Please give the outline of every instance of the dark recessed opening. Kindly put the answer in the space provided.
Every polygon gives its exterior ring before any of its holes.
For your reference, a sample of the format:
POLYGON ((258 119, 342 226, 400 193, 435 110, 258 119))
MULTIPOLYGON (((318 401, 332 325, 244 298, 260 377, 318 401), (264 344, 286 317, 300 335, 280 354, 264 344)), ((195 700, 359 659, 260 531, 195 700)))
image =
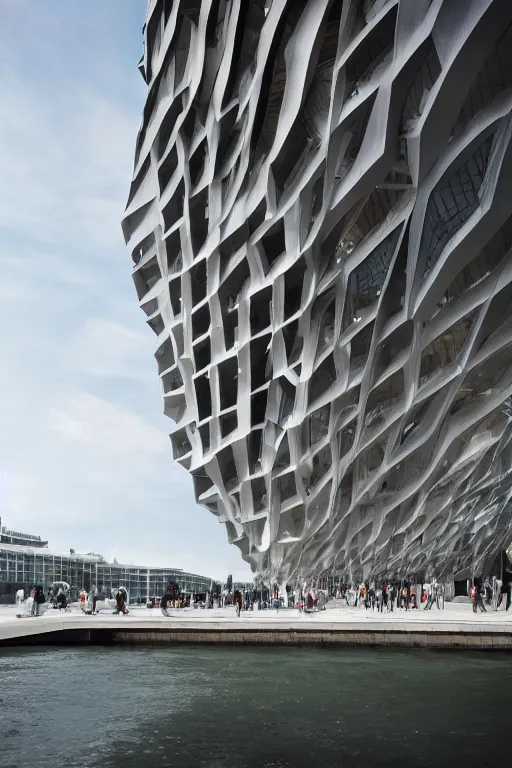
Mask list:
POLYGON ((189 168, 191 187, 194 188, 198 183, 202 175, 205 165, 208 148, 206 137, 198 146, 190 158, 189 163, 189 168))
POLYGON ((157 336, 163 332, 165 326, 162 318, 159 313, 152 318, 147 321, 147 323, 149 326, 157 336))
POLYGON ((178 166, 178 159, 176 147, 177 146, 173 145, 159 167, 158 168, 158 175, 161 192, 163 192, 167 186, 178 166))
POLYGON ((207 186, 190 199, 189 206, 190 228, 191 238, 194 254, 197 255, 202 247, 208 235, 209 212, 208 207, 208 194, 209 188, 207 186))
POLYGON ((165 243, 167 260, 168 275, 180 273, 184 265, 183 264, 181 249, 181 240, 179 228, 168 235, 165 239, 165 243))
POLYGON ((262 244, 264 249, 268 267, 269 270, 277 259, 285 250, 285 237, 284 222, 282 218, 273 225, 261 239, 262 244))
POLYGON ((208 304, 206 304, 195 310, 192 315, 192 320, 193 340, 197 339, 208 331, 210 326, 210 313, 208 304))
POLYGON ((181 179, 176 188, 171 198, 164 208, 162 212, 164 223, 164 229, 165 231, 171 228, 183 215, 184 197, 185 191, 183 178, 181 179))
POLYGON ((248 219, 249 235, 251 237, 254 233, 265 220, 265 216, 267 207, 266 198, 263 198, 248 219))
POLYGON ((203 451, 208 451, 210 447, 210 422, 202 425, 198 429, 201 440, 203 451))
POLYGON ((200 421, 210 417, 212 413, 212 407, 210 383, 209 378, 205 375, 196 378, 194 381, 199 418, 200 421))
POLYGON ((221 437, 224 438, 226 437, 236 429, 238 425, 237 416, 236 412, 231 412, 233 413, 224 414, 219 417, 220 426, 221 430, 221 437))
POLYGON ((174 354, 171 339, 167 338, 163 343, 156 351, 155 355, 158 365, 158 372, 159 374, 171 367, 174 363, 174 354))
POLYGON ((211 360, 211 348, 210 337, 205 337, 196 345, 194 345, 194 356, 196 373, 210 364, 211 360))
POLYGON ((271 341, 271 334, 267 334, 262 337, 254 338, 250 343, 251 379, 251 391, 257 389, 267 382, 270 378, 266 371, 268 356, 268 346, 271 341))
POLYGON ((190 270, 190 274, 192 294, 192 302, 195 307, 200 302, 207 296, 207 272, 206 259, 202 259, 200 262, 192 266, 190 270))
POLYGON ((272 298, 272 287, 267 287, 252 296, 250 300, 250 317, 251 335, 253 336, 271 325, 270 310, 272 298))
MULTIPOLYGON (((263 432, 261 429, 255 429, 250 432, 247 439, 248 460, 249 472, 251 475, 262 469, 261 468, 260 464, 261 456, 262 436, 263 432)), ((255 397, 259 397, 259 395, 252 397, 252 404, 254 402, 255 397)))
POLYGON ((181 310, 181 299, 182 295, 181 282, 181 276, 176 276, 175 278, 169 281, 169 293, 171 304, 172 309, 175 316, 180 314, 181 310))
POLYGON ((224 410, 236 405, 238 388, 238 359, 235 357, 231 357, 219 364, 218 369, 219 382, 220 402, 220 409, 224 410))
POLYGON ((174 368, 162 377, 162 384, 164 393, 168 393, 178 389, 183 386, 183 380, 180 372, 178 368, 174 368))
POLYGON ((285 319, 288 319, 300 310, 303 284, 306 264, 303 256, 285 273, 285 304, 284 313, 285 319))
POLYGON ((309 386, 309 405, 327 391, 336 380, 336 370, 335 368, 333 355, 331 352, 328 356, 313 373, 309 386))
POLYGON ((251 426, 254 427, 255 425, 264 423, 265 419, 267 400, 267 390, 251 395, 251 426))

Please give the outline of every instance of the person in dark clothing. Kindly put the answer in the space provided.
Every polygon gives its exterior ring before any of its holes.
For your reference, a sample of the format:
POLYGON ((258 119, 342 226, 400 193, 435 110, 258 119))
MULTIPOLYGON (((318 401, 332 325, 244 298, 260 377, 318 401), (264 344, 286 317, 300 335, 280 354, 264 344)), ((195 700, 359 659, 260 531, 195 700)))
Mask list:
POLYGON ((486 593, 485 585, 481 585, 480 590, 475 584, 472 588, 470 594, 473 601, 473 613, 477 613, 479 606, 481 612, 487 612, 484 603, 483 598, 486 593))
POLYGON ((126 607, 127 598, 127 594, 125 589, 122 587, 117 590, 116 596, 116 609, 115 613, 119 614, 120 613, 125 614, 129 613, 126 607))
POLYGON ((240 614, 242 607, 242 595, 240 591, 235 589, 234 596, 235 608, 237 616, 240 616, 240 614))

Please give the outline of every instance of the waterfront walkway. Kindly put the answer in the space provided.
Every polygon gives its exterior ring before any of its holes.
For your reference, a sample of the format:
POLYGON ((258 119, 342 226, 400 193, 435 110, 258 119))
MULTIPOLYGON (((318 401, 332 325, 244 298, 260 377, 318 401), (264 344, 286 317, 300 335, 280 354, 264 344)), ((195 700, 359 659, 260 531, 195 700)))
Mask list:
POLYGON ((268 644, 315 644, 498 648, 512 649, 512 612, 499 611, 473 615, 470 603, 447 603, 444 610, 396 610, 392 613, 379 613, 361 608, 350 608, 340 601, 330 601, 326 610, 313 614, 301 614, 294 609, 243 612, 238 619, 232 607, 212 610, 190 609, 171 609, 169 617, 163 616, 159 609, 131 608, 128 616, 114 615, 108 611, 92 616, 86 616, 75 606, 68 612, 49 611, 41 617, 16 618, 17 609, 13 606, 0 607, 0 645, 72 642, 102 644, 191 642, 197 643, 268 644))

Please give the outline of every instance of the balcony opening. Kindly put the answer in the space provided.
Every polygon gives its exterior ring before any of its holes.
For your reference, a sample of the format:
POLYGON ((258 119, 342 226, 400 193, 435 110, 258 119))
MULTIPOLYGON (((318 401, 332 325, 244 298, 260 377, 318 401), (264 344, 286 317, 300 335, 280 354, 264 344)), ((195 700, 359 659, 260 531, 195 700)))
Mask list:
POLYGON ((420 386, 425 383, 440 370, 446 366, 454 362, 463 348, 470 333, 473 323, 476 318, 477 312, 474 311, 468 314, 456 323, 444 331, 427 346, 423 350, 421 355, 420 374, 420 386))
POLYGON ((285 273, 285 299, 284 316, 285 320, 289 319, 300 310, 303 285, 306 268, 306 263, 303 256, 285 273))
MULTIPOLYGON (((263 429, 253 429, 249 434, 247 440, 248 462, 249 474, 255 474, 259 472, 261 473, 261 459, 262 441, 263 429)), ((252 397, 252 402, 259 396, 257 395, 252 397)), ((260 422, 256 422, 259 423, 263 422, 262 418, 260 422)))
POLYGON ((169 229, 181 219, 183 215, 185 188, 183 179, 181 179, 176 188, 171 198, 162 211, 162 214, 164 222, 164 230, 167 231, 169 229))
POLYGON ((319 138, 310 134, 310 127, 306 125, 302 112, 296 118, 282 146, 278 156, 271 165, 272 174, 280 196, 298 171, 302 173, 308 164, 307 154, 319 146, 319 138))
POLYGON ((435 46, 431 36, 427 42, 427 53, 423 62, 414 80, 406 100, 402 117, 402 122, 401 133, 406 133, 414 129, 417 122, 422 115, 429 95, 442 70, 435 46))
POLYGON ((427 207, 418 256, 418 265, 424 265, 423 273, 425 277, 437 263, 443 250, 448 243, 477 209, 480 203, 480 192, 485 176, 492 149, 494 133, 485 138, 469 158, 451 167, 439 182, 431 194, 427 207))
POLYGON ((337 377, 333 354, 331 352, 322 362, 318 368, 314 371, 309 384, 309 392, 308 405, 310 405, 329 390, 329 389, 335 382, 337 377))
POLYGON ((223 311, 223 329, 225 346, 226 352, 238 346, 239 339, 238 337, 239 329, 238 312, 236 311, 223 311))
POLYGON ((263 155, 272 145, 275 134, 285 88, 287 71, 285 56, 285 51, 308 0, 294 0, 294 2, 287 5, 281 14, 268 52, 262 77, 261 94, 255 116, 251 146, 252 150, 259 149, 263 155))
POLYGON ((512 215, 475 258, 459 272, 446 291, 446 300, 450 301, 476 285, 496 269, 512 246, 512 215))
POLYGON ((228 444, 216 454, 220 472, 224 481, 224 485, 227 490, 229 485, 229 487, 236 487, 239 481, 236 465, 231 444, 228 444))
POLYGON ((310 479, 311 488, 313 487, 322 480, 329 471, 332 464, 332 457, 330 445, 328 444, 320 449, 313 457, 313 468, 310 479))
POLYGON ((400 445, 403 445, 405 441, 415 434, 429 411, 431 406, 436 398, 435 394, 429 397, 425 400, 414 407, 409 414, 404 417, 400 440, 400 445))
POLYGON ((380 296, 388 273, 389 268, 398 240, 400 228, 397 228, 389 235, 370 253, 368 257, 351 272, 347 287, 343 321, 344 331, 352 322, 356 321, 361 311, 375 303, 380 296))
POLYGON ((278 380, 280 388, 282 393, 279 411, 278 423, 282 425, 292 413, 295 405, 296 389, 285 376, 281 376, 278 380))
POLYGON ((218 368, 220 403, 220 409, 224 410, 236 405, 237 401, 238 387, 238 357, 230 357, 219 364, 218 368))
POLYGON ((275 224, 273 224, 260 241, 263 246, 266 258, 267 266, 267 273, 277 260, 285 251, 285 235, 284 222, 281 217, 275 224))
POLYGON ((263 424, 265 421, 267 401, 267 390, 251 395, 251 426, 253 427, 259 424, 263 424))
POLYGON ((366 413, 364 423, 364 427, 375 427, 377 420, 381 423, 381 418, 398 411, 403 403, 404 393, 404 374, 403 369, 400 369, 376 387, 372 389, 368 397, 366 405, 366 413))
POLYGON ((238 426, 238 421, 236 412, 231 412, 231 413, 219 415, 219 419, 221 432, 221 437, 224 438, 236 430, 238 426))
POLYGON ((166 156, 158 167, 158 177, 161 195, 163 193, 178 167, 178 159, 176 147, 177 146, 173 145, 166 156))
POLYGON ((190 229, 192 245, 194 254, 197 255, 201 249, 208 235, 209 219, 208 197, 209 189, 210 188, 206 187, 189 199, 189 207, 190 229))
POLYGON ((289 434, 285 433, 279 445, 274 462, 274 469, 278 471, 289 467, 290 463, 290 452, 288 439, 288 435, 289 434))
POLYGON ((190 278, 192 293, 192 303, 194 307, 207 297, 207 266, 206 259, 202 259, 201 261, 193 265, 190 270, 190 278))
POLYGON ((161 374, 175 363, 174 354, 171 339, 167 338, 156 351, 155 355, 158 365, 158 373, 161 374))
POLYGON ((178 275, 173 279, 169 281, 169 294, 172 310, 175 317, 181 313, 182 292, 181 283, 181 277, 178 275))
POLYGON ((189 170, 191 186, 193 190, 198 184, 202 176, 207 160, 208 148, 207 139, 205 138, 200 143, 191 156, 189 162, 189 170))
POLYGON ((203 452, 208 452, 210 448, 210 422, 207 422, 199 427, 198 430, 200 436, 203 452))
POLYGON ((374 70, 393 50, 397 12, 397 7, 395 4, 380 21, 362 40, 350 56, 346 65, 347 95, 349 96, 358 91, 359 86, 364 82, 369 81, 374 70))
POLYGON ((167 261, 167 267, 169 276, 178 274, 183 270, 183 263, 181 247, 181 239, 179 229, 176 229, 165 237, 165 242, 167 261))
POLYGON ((194 379, 197 406, 199 418, 199 422, 212 416, 212 406, 210 382, 209 378, 205 374, 194 379))
POLYGON ((210 327, 210 312, 208 304, 205 304, 192 312, 192 322, 193 340, 195 340, 204 334, 207 333, 210 327))
POLYGON ((261 511, 265 511, 268 507, 268 499, 264 477, 256 477, 251 480, 251 486, 253 499, 254 511, 256 513, 261 511))
POLYGON ((265 220, 265 216, 267 208, 266 198, 262 198, 262 199, 248 219, 249 234, 250 238, 262 224, 265 220))
POLYGON ((221 307, 229 313, 236 313, 237 307, 243 290, 245 285, 250 279, 250 270, 245 256, 230 272, 225 274, 219 287, 219 298, 221 307))
POLYGON ((206 337, 194 346, 195 371, 198 372, 211 364, 211 346, 210 337, 206 337))
POLYGON ((180 370, 176 366, 166 374, 162 376, 162 383, 163 389, 165 394, 175 391, 183 386, 183 381, 180 370))
POLYGON ((351 372, 356 372, 365 366, 367 362, 375 325, 375 321, 372 322, 363 327, 350 341, 350 368, 351 372))
POLYGON ((221 264, 222 276, 224 276, 230 264, 231 257, 234 256, 247 241, 249 233, 247 222, 244 222, 241 226, 222 240, 218 247, 218 249, 221 259, 221 264))
POLYGON ((489 105, 504 91, 512 85, 512 25, 509 24, 496 45, 491 51, 482 68, 473 82, 465 99, 453 130, 453 135, 460 135, 469 122, 480 112, 489 105))
POLYGON ((381 301, 381 315, 384 323, 403 310, 405 297, 407 274, 408 248, 409 224, 400 244, 397 256, 383 297, 381 301))
POLYGON ((376 355, 376 362, 373 374, 373 384, 377 381, 383 373, 404 351, 409 349, 413 338, 414 330, 414 322, 410 320, 397 328, 382 342, 376 355))
MULTIPOLYGON (((173 100, 162 121, 158 136, 158 157, 162 158, 168 145, 170 139, 175 127, 177 119, 181 114, 183 107, 183 103, 181 93, 173 100)), ((168 169, 166 170, 164 161, 162 169, 164 180, 168 181, 176 169, 177 165, 177 156, 176 149, 173 145, 173 149, 169 151, 170 161, 168 169), (176 159, 176 165, 174 162, 176 159)), ((161 185, 163 190, 165 185, 161 185)))
POLYGON ((512 284, 509 284, 496 294, 492 299, 481 327, 478 338, 478 349, 480 349, 487 343, 492 343, 493 337, 496 337, 506 331, 507 341, 512 331, 512 284))
POLYGON ((250 319, 251 337, 269 327, 271 323, 271 317, 272 287, 269 286, 252 295, 250 301, 250 319))
POLYGON ((330 404, 326 404, 326 405, 313 412, 305 421, 306 429, 305 441, 307 445, 313 446, 327 437, 329 429, 330 409, 331 408, 330 404))
POLYGON ((281 504, 287 500, 297 495, 297 490, 294 473, 292 472, 282 476, 277 479, 277 486, 279 494, 281 504))
POLYGON ((220 119, 218 130, 218 134, 219 138, 215 158, 214 175, 218 177, 221 169, 228 158, 228 151, 233 149, 239 130, 236 126, 237 114, 237 105, 233 105, 220 119))
POLYGON ((156 256, 155 256, 137 271, 142 283, 144 294, 150 291, 153 286, 161 279, 161 271, 156 256))
POLYGON ((512 364, 510 350, 510 345, 507 345, 469 371, 462 384, 450 412, 453 415, 463 408, 473 403, 482 403, 486 398, 501 393, 505 388, 510 386, 512 379, 512 364))
POLYGON ((149 326, 157 336, 161 334, 165 327, 161 314, 158 314, 146 321, 149 326))
POLYGON ((341 429, 337 434, 338 454, 339 459, 341 460, 351 451, 354 444, 356 429, 356 421, 354 420, 341 429))
POLYGON ((268 356, 268 350, 272 337, 270 333, 265 335, 251 340, 250 345, 251 382, 251 391, 256 390, 270 380, 271 376, 271 372, 267 372, 268 356))
POLYGON ((282 328, 282 332, 285 345, 285 349, 287 358, 289 360, 293 348, 296 341, 298 329, 298 319, 289 323, 282 328))
POLYGON ((173 456, 175 460, 180 459, 191 451, 191 445, 185 429, 183 428, 171 434, 171 441, 173 448, 173 456))

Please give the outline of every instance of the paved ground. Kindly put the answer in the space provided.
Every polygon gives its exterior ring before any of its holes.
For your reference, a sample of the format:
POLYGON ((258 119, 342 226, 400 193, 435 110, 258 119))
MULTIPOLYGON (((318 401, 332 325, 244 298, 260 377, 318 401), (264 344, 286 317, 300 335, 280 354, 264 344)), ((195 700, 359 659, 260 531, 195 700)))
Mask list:
POLYGON ((444 610, 396 610, 391 613, 380 613, 362 608, 351 608, 341 601, 331 601, 325 610, 311 615, 300 614, 296 609, 271 610, 242 612, 241 617, 237 618, 233 607, 209 610, 199 609, 173 609, 168 618, 162 615, 160 609, 132 608, 128 616, 114 615, 107 609, 94 616, 85 616, 76 605, 67 613, 51 610, 41 617, 20 619, 15 617, 20 611, 14 606, 0 606, 0 641, 25 636, 41 634, 62 629, 101 628, 159 629, 157 630, 184 628, 207 630, 238 629, 242 631, 276 629, 332 631, 363 631, 452 632, 479 632, 512 633, 512 610, 508 613, 503 611, 473 614, 470 603, 447 603, 444 610))

